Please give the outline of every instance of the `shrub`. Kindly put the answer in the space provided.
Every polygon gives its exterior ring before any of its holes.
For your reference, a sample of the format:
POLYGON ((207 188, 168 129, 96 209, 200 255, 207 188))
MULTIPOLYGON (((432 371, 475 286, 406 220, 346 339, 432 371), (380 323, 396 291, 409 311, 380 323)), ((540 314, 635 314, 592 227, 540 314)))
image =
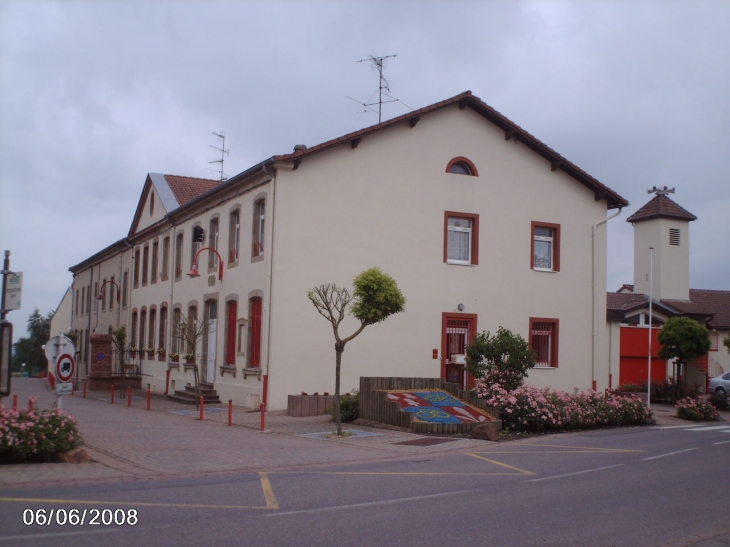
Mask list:
POLYGON ((535 355, 526 340, 503 327, 499 327, 495 335, 491 337, 489 331, 479 333, 474 337, 473 342, 465 348, 467 368, 474 377, 484 377, 488 381, 497 380, 501 385, 510 390, 516 389, 527 375, 529 369, 534 367, 535 361, 535 355))
MULTIPOLYGON (((341 421, 353 421, 359 417, 359 394, 355 392, 354 394, 348 393, 340 397, 340 403, 341 421)), ((334 405, 328 412, 334 416, 334 405)))
POLYGON ((726 396, 722 394, 718 393, 713 393, 710 397, 709 402, 716 408, 723 411, 728 409, 728 401, 726 396))
POLYGON ((677 409, 677 417, 688 420, 701 421, 714 421, 720 419, 719 411, 709 403, 702 402, 699 397, 686 397, 678 401, 675 406, 677 409))
POLYGON ((626 383, 618 386, 617 391, 624 392, 629 392, 633 393, 640 392, 647 392, 645 382, 643 386, 636 383, 626 383))
POLYGON ((82 439, 76 421, 61 410, 55 409, 14 410, 9 408, 2 408, 0 412, 0 463, 10 463, 50 461, 55 454, 76 448, 82 444, 82 439))
POLYGON ((642 401, 635 397, 620 396, 612 393, 603 394, 592 391, 580 392, 576 389, 572 394, 547 388, 541 389, 528 386, 522 386, 510 392, 497 384, 488 385, 478 382, 475 389, 479 398, 485 398, 488 404, 499 407, 503 427, 515 430, 535 432, 553 430, 583 429, 604 426, 631 425, 643 425, 651 423, 652 419, 651 411, 642 401))

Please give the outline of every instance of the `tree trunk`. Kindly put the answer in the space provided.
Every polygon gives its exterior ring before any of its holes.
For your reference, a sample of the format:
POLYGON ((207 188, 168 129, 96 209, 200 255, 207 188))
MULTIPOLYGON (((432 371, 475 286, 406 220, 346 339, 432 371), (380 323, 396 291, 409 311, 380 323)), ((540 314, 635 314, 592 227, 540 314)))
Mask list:
POLYGON ((341 359, 344 348, 336 347, 336 380, 334 397, 335 395, 335 406, 334 404, 337 437, 342 436, 341 411, 340 402, 341 404, 340 395, 340 383, 341 363, 341 359))

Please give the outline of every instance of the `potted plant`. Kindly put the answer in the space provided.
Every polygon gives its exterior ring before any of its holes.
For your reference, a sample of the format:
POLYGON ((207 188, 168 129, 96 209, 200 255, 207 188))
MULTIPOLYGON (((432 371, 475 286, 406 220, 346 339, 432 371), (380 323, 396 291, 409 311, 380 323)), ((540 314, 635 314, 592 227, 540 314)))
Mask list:
POLYGON ((190 364, 194 364, 195 356, 193 353, 186 353, 184 356, 186 363, 190 364))
POLYGON ((169 356, 169 360, 172 362, 179 362, 180 353, 171 353, 169 356))

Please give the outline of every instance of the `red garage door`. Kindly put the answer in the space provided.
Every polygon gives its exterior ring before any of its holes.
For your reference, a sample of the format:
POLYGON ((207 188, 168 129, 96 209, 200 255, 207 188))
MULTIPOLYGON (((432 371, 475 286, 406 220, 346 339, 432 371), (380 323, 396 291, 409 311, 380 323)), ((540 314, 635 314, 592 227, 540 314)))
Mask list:
MULTIPOLYGON (((646 327, 621 327, 620 352, 620 375, 619 380, 620 384, 645 382, 648 374, 648 333, 646 327)), ((656 354, 661 347, 658 340, 660 329, 652 328, 652 354, 651 375, 652 381, 663 382, 666 378, 666 362, 656 354)))

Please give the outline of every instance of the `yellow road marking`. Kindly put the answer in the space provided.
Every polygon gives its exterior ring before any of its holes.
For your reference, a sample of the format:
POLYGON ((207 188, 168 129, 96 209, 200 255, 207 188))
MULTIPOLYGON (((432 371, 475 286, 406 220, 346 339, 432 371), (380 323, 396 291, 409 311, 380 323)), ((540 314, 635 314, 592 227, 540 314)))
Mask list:
POLYGON ((526 475, 537 475, 535 473, 525 470, 489 459, 483 457, 473 453, 464 453, 467 455, 483 460, 496 465, 505 467, 526 475))
POLYGON ((536 453, 645 453, 645 450, 619 449, 584 447, 564 445, 551 445, 529 444, 524 444, 517 447, 539 448, 540 450, 536 451, 522 450, 516 450, 504 451, 500 450, 480 452, 478 453, 501 454, 536 453), (552 448, 567 449, 569 450, 548 450, 552 448))
POLYGON ((21 498, 0 497, 0 502, 55 503, 53 504, 104 505, 131 506, 136 507, 165 507, 188 508, 234 509, 251 509, 278 510, 279 506, 266 473, 259 473, 263 492, 266 502, 266 506, 231 505, 211 504, 193 504, 171 503, 134 502, 122 501, 87 500, 71 499, 21 498))
POLYGON ((338 472, 330 471, 308 471, 292 470, 290 471, 272 471, 271 474, 314 474, 337 475, 366 475, 419 476, 475 476, 514 475, 514 473, 492 473, 476 472, 472 473, 460 472, 350 472, 342 471, 338 472))
POLYGON ((270 483, 267 473, 259 472, 262 488, 266 502, 266 508, 273 510, 278 510, 279 506, 270 483))

